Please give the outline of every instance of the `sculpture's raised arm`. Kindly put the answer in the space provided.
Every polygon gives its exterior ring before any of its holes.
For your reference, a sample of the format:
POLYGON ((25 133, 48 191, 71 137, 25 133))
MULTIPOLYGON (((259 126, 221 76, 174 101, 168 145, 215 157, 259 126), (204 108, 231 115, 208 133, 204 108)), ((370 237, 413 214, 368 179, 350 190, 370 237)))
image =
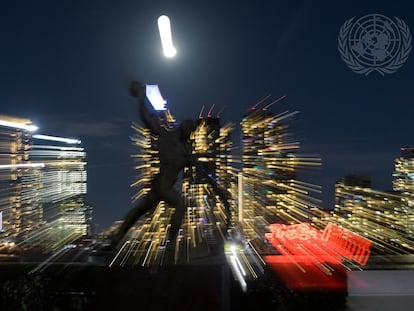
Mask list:
POLYGON ((159 119, 156 114, 155 110, 151 106, 151 110, 145 102, 146 88, 145 84, 136 81, 132 81, 130 87, 130 95, 138 99, 139 113, 141 119, 145 126, 150 129, 153 134, 160 135, 164 129, 161 127, 159 119))

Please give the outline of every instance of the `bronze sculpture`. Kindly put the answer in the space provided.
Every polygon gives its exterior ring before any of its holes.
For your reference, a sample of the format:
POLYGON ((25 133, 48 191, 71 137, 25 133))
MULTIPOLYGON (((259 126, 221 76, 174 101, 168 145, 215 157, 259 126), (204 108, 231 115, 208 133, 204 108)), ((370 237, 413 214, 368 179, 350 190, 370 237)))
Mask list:
POLYGON ((186 208, 181 193, 174 188, 180 173, 182 172, 185 167, 196 167, 201 174, 205 176, 208 182, 216 193, 222 200, 226 210, 228 221, 230 223, 230 206, 227 200, 229 196, 226 190, 221 189, 214 180, 203 171, 197 159, 202 155, 195 156, 192 152, 192 145, 190 139, 191 134, 196 128, 196 123, 192 120, 184 120, 178 127, 171 129, 167 129, 161 126, 159 119, 154 110, 150 110, 145 102, 146 90, 144 85, 135 81, 130 85, 130 95, 138 99, 139 111, 140 117, 145 127, 150 130, 152 134, 158 137, 157 147, 160 163, 159 173, 155 175, 150 185, 151 189, 138 203, 135 207, 128 212, 112 241, 111 248, 115 248, 128 231, 141 216, 155 208, 161 200, 175 208, 175 211, 171 218, 170 239, 171 242, 166 244, 166 257, 171 257, 174 251, 174 243, 172 243, 176 238, 184 216, 186 208))

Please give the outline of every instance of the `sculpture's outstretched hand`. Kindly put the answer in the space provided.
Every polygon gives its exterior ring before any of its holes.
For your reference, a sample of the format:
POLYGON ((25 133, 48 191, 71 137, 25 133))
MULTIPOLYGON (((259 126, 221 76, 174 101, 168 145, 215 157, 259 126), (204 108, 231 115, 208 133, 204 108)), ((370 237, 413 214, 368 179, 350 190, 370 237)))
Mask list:
POLYGON ((153 108, 148 108, 145 102, 146 90, 146 85, 140 82, 136 81, 132 81, 130 85, 129 90, 130 95, 138 99, 138 108, 141 119, 145 126, 150 129, 152 133, 156 135, 160 135, 164 131, 160 124, 159 119, 156 114, 153 108))
POLYGON ((136 81, 132 81, 130 85, 129 91, 131 96, 135 97, 140 98, 144 97, 146 92, 146 86, 140 82, 136 81))

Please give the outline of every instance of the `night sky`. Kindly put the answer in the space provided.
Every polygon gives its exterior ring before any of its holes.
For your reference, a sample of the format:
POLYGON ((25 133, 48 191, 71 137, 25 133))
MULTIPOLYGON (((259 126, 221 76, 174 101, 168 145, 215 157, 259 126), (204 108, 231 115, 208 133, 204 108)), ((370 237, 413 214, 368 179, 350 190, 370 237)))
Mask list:
POLYGON ((273 99, 286 94, 288 99, 272 107, 272 111, 297 110, 301 112, 294 123, 295 135, 302 143, 301 153, 322 156, 322 169, 306 174, 306 180, 323 186, 323 207, 333 208, 333 183, 347 173, 371 174, 376 188, 391 189, 393 161, 402 146, 414 146, 413 125, 414 50, 397 73, 382 76, 375 72, 367 76, 353 73, 341 59, 338 50, 338 30, 347 19, 375 13, 402 18, 414 34, 414 7, 411 1, 140 1, 80 1, 9 1, 1 3, 0 16, 0 92, 1 114, 30 118, 40 128, 39 133, 80 138, 88 153, 88 200, 94 207, 94 219, 102 229, 123 216, 131 206, 130 199, 132 192, 129 186, 134 176, 130 155, 135 151, 130 142, 131 122, 138 121, 137 104, 128 94, 128 83, 134 79, 159 85, 176 119, 196 118, 202 105, 228 106, 222 115, 223 122, 229 121, 237 124, 248 108, 270 93, 273 99), (156 20, 163 13, 170 17, 177 56, 171 60, 163 57, 156 20))

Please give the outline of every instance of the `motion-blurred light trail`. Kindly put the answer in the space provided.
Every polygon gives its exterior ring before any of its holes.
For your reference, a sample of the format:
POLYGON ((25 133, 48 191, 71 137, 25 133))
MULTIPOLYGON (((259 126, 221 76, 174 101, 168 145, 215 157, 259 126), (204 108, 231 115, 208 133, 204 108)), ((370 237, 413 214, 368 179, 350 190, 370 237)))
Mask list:
POLYGON ((26 168, 42 168, 46 165, 43 163, 29 163, 27 164, 12 164, 0 165, 0 169, 9 169, 26 168))
POLYGON ((5 118, 4 116, 0 116, 1 117, 3 117, 0 120, 0 124, 1 126, 12 127, 20 129, 28 130, 26 131, 33 132, 35 131, 39 128, 35 125, 31 124, 31 122, 30 120, 20 121, 14 121, 14 119, 9 117, 6 118, 8 119, 3 119, 5 118))
POLYGON ((169 16, 163 15, 158 18, 158 25, 161 41, 164 54, 167 57, 174 57, 176 54, 176 50, 172 42, 171 27, 169 16))
POLYGON ((33 138, 44 140, 46 140, 62 142, 70 144, 81 144, 81 141, 77 139, 66 138, 53 136, 46 135, 42 135, 38 134, 39 135, 33 135, 33 138))

